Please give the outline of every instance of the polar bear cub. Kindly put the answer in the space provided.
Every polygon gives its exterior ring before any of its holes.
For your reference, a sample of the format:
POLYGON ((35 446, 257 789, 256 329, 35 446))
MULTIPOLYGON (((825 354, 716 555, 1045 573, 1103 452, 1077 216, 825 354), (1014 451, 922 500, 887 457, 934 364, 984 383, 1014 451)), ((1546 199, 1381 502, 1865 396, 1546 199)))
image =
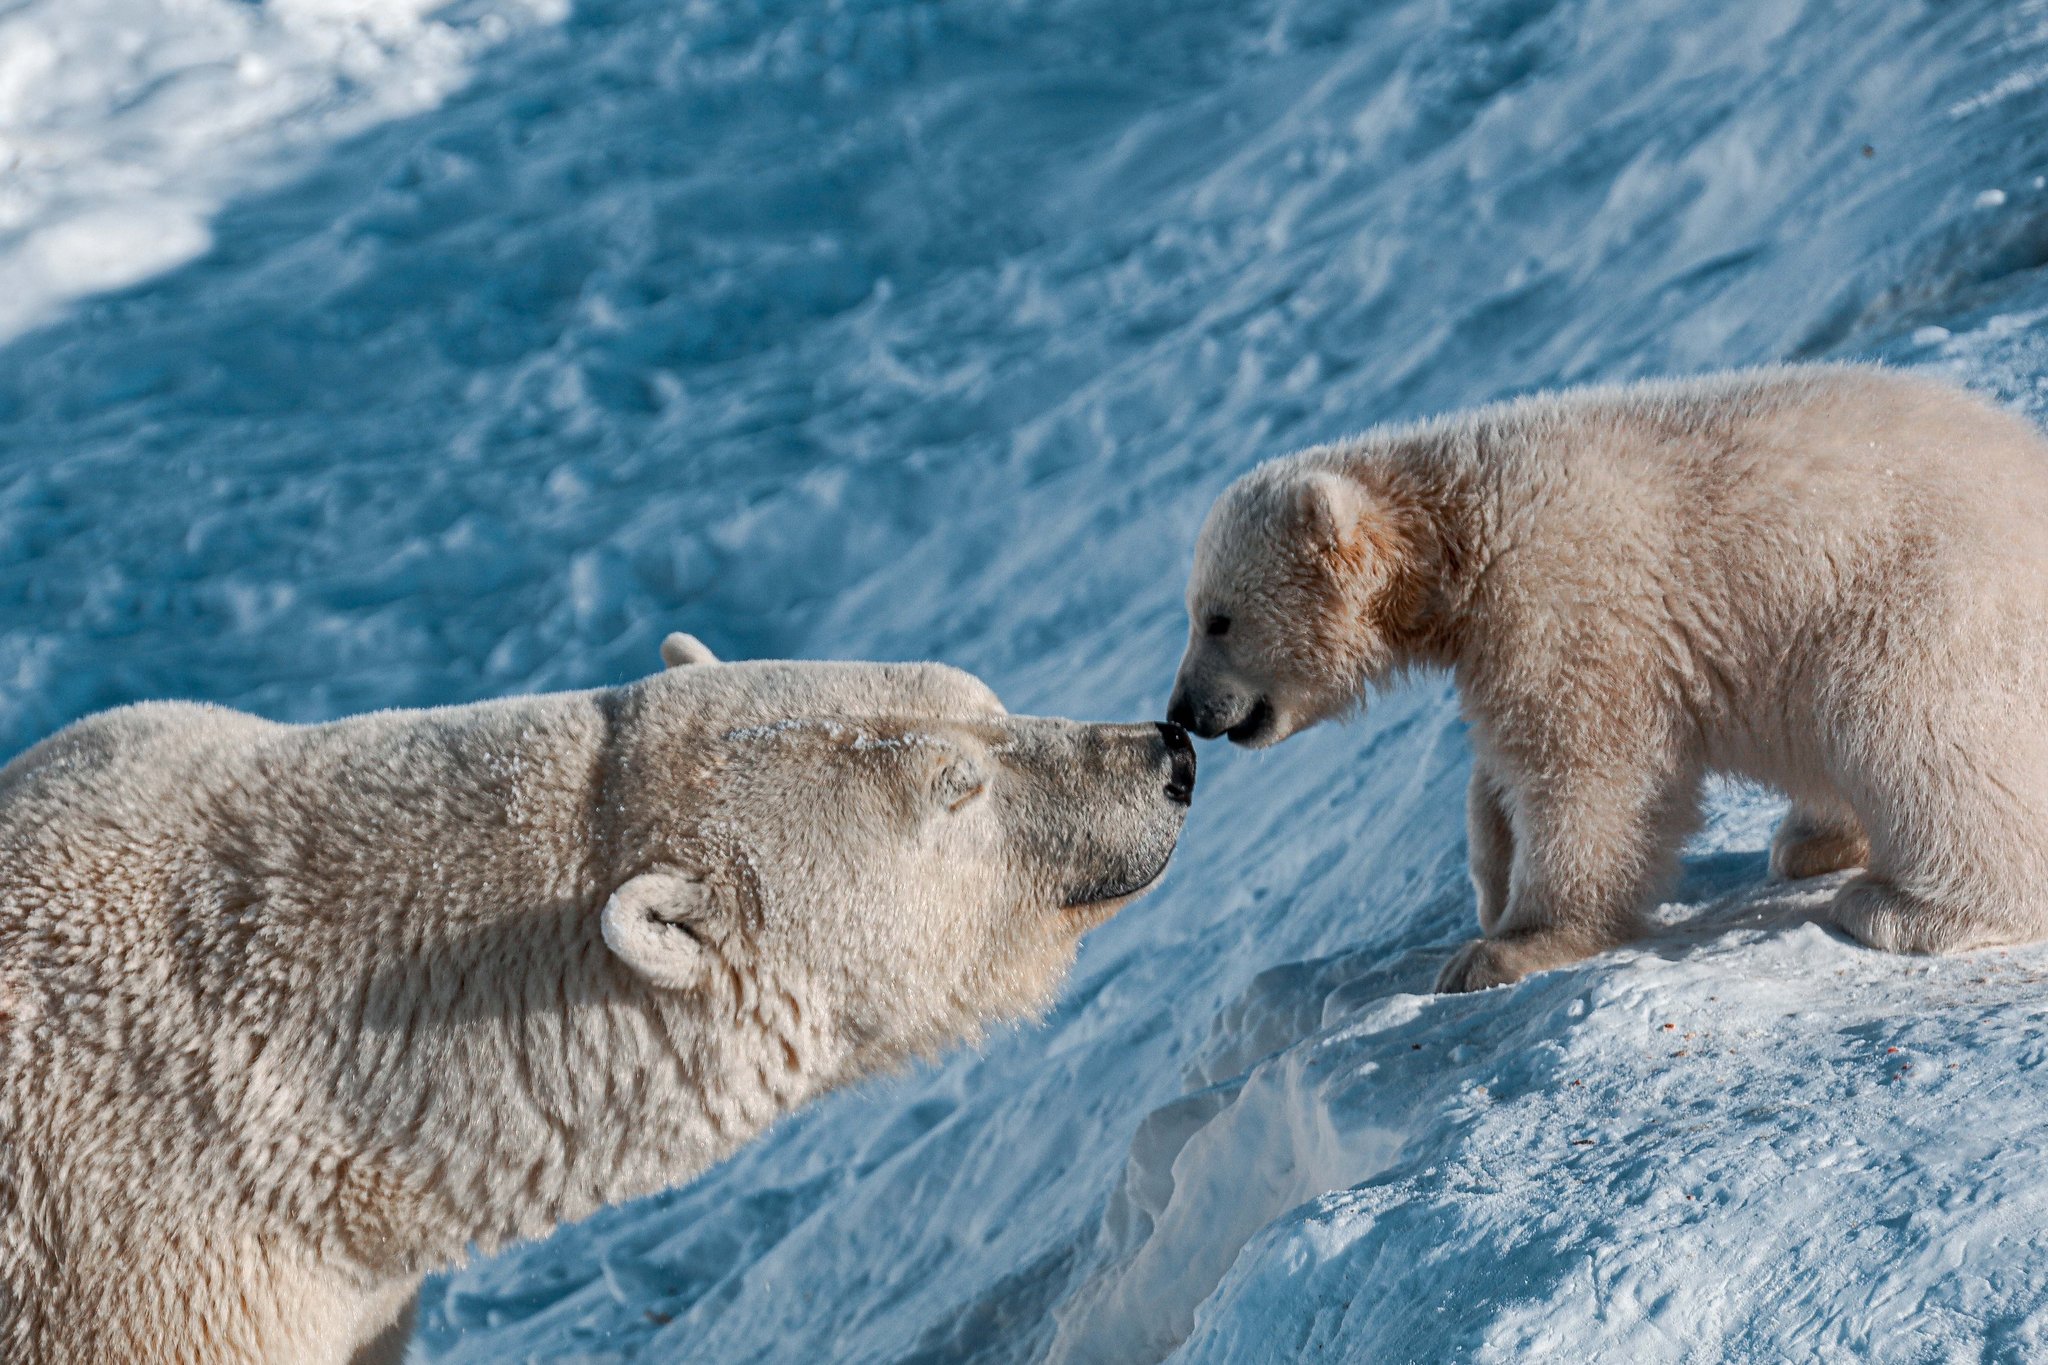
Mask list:
POLYGON ((1469 852, 1481 933, 1443 968, 1440 990, 1475 990, 1583 957, 1631 937, 1695 824, 1702 774, 1731 773, 1782 788, 1793 804, 1772 846, 1772 870, 1790 878, 1861 867, 1832 903, 1839 925, 1866 944, 1891 951, 1937 953, 2048 937, 2048 443, 2020 418, 1951 385, 1913 374, 1861 366, 1795 366, 1536 396, 1300 452, 1257 468, 1222 494, 1200 532, 1187 597, 1192 629, 1168 714, 1201 735, 1265 746, 1361 704, 1366 689, 1411 666, 1449 669, 1470 725, 1469 852))
POLYGON ((1042 1006, 1072 960, 1079 935, 1155 881, 1173 849, 1194 782, 1193 749, 1178 729, 1014 717, 972 676, 934 665, 718 664, 689 636, 665 642, 669 671, 626 687, 288 727, 216 707, 147 703, 80 721, 0 770, 0 1358, 18 1365, 120 1361, 365 1362, 399 1357, 420 1276, 461 1257, 690 1177, 808 1098, 1042 1006))

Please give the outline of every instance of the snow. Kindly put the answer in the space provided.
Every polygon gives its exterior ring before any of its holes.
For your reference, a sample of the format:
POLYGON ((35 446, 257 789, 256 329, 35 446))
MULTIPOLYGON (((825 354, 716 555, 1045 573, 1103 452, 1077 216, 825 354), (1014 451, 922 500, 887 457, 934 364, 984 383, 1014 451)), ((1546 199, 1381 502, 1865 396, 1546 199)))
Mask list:
POLYGON ((522 25, 562 15, 564 0, 503 0, 456 20, 435 0, 274 0, 261 6, 230 0, 36 0, 0 7, 0 340, 48 316, 69 300, 130 285, 196 259, 213 244, 207 221, 229 193, 274 179, 302 153, 381 119, 430 107, 460 79, 467 58, 522 25))
MULTIPOLYGON (((988 678, 1013 709, 1122 720, 1158 714, 1185 629, 1179 599, 1194 527, 1231 475, 1291 446, 1546 385, 1809 356, 1877 356, 1952 372, 2038 414, 2048 410, 2048 149, 2016 132, 2048 115, 2048 20, 2039 7, 1505 0, 845 3, 11 0, 0 17, 0 509, 0 740, 19 748, 85 711, 145 696, 205 697, 292 719, 622 680, 655 669, 662 635, 687 628, 723 656, 942 658, 988 678)), ((1162 889, 1097 932, 1045 1023, 820 1104, 690 1185, 428 1282, 416 1360, 2011 1360, 2045 1352, 2043 949, 1924 962, 1865 953, 1824 927, 1825 887, 1767 887, 1768 794, 1720 787, 1661 931, 1638 947, 1476 997, 1424 993, 1473 915, 1463 872, 1464 739, 1447 685, 1425 678, 1377 700, 1363 719, 1253 756, 1210 746, 1183 848, 1162 889)))

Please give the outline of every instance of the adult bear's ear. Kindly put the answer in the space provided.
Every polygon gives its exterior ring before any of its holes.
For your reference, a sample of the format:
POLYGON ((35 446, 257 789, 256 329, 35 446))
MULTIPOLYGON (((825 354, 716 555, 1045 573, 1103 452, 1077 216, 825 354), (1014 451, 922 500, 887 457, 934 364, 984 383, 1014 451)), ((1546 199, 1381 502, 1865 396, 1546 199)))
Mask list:
POLYGON ((716 954, 710 945, 712 925, 718 917, 718 893, 702 880, 678 871, 661 870, 640 874, 623 883, 606 902, 601 915, 601 931, 605 942, 614 954, 654 985, 674 989, 690 989, 706 982, 717 962, 716 954))
POLYGON ((673 632, 664 638, 660 647, 660 655, 665 666, 669 668, 718 663, 717 657, 697 638, 684 632, 673 632))

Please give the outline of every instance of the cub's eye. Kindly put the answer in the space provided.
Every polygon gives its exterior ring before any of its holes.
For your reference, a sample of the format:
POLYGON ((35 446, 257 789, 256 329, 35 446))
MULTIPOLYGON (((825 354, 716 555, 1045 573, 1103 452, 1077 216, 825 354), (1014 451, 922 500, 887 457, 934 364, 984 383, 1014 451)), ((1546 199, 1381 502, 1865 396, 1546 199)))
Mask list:
POLYGON ((1204 623, 1204 631, 1207 636, 1218 637, 1226 635, 1229 631, 1232 623, 1228 615, 1215 614, 1209 616, 1204 623))

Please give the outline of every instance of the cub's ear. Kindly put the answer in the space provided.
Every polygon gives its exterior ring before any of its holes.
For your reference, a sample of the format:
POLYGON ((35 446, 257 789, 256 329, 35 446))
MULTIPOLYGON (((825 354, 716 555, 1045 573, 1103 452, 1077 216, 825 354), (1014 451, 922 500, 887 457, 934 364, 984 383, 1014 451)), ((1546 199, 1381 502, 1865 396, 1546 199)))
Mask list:
POLYGON ((674 989, 688 989, 704 983, 717 963, 708 931, 719 910, 717 892, 697 878, 673 871, 653 871, 630 878, 612 894, 601 913, 601 932, 607 946, 619 958, 654 985, 674 989))
POLYGON ((1365 492, 1353 481, 1331 470, 1314 470, 1302 476, 1296 488, 1296 506, 1303 525, 1313 533, 1332 541, 1343 541, 1351 536, 1366 512, 1365 492))
POLYGON ((673 632, 664 638, 660 647, 660 655, 665 666, 669 668, 718 663, 717 657, 697 638, 684 632, 673 632))

